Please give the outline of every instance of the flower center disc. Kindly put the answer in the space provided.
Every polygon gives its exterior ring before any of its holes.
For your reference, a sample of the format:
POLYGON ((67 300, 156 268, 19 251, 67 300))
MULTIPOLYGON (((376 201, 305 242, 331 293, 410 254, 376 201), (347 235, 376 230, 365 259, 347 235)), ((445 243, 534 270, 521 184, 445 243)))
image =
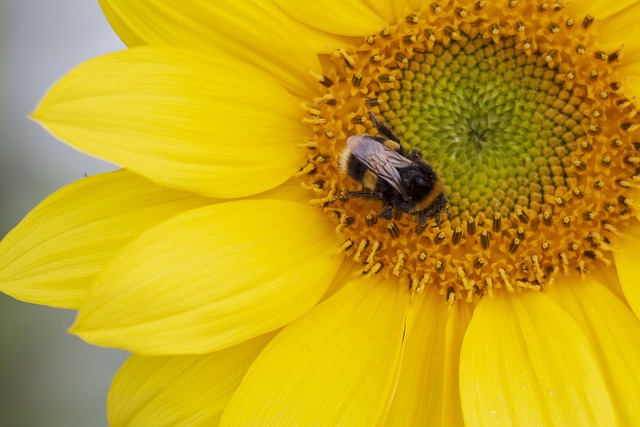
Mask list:
POLYGON ((595 18, 574 19, 564 13, 561 4, 520 5, 512 0, 503 9, 480 0, 465 7, 432 3, 419 13, 364 39, 362 45, 347 47, 323 56, 324 75, 317 77, 327 93, 306 106, 305 122, 312 128, 314 138, 304 145, 309 149, 309 163, 299 171, 305 186, 315 192, 312 203, 322 208, 336 225, 343 253, 361 266, 359 274, 396 277, 417 293, 429 285, 440 286, 440 293, 450 302, 460 297, 469 302, 502 287, 513 293, 519 288, 539 290, 549 285, 557 273, 586 272, 592 262, 611 264, 611 241, 637 212, 632 197, 640 157, 636 154, 638 118, 635 107, 622 93, 622 85, 612 65, 620 60, 621 52, 598 52, 589 30, 595 18), (362 183, 345 174, 337 162, 349 136, 379 134, 367 111, 367 99, 373 113, 400 137, 406 154, 416 148, 441 177, 449 204, 439 223, 432 217, 424 231, 416 232, 419 216, 396 211, 392 219, 381 219, 384 201, 348 196, 363 189, 362 183))

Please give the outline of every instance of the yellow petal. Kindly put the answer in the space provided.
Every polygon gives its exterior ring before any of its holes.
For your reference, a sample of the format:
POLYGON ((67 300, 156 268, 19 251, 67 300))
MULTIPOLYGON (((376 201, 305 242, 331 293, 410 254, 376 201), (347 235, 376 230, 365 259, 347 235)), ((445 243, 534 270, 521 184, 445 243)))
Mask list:
POLYGON ((165 186, 194 192, 213 197, 236 197, 254 194, 273 188, 290 178, 304 162, 305 151, 296 148, 308 131, 302 123, 299 104, 270 77, 240 60, 229 56, 210 57, 166 47, 141 47, 104 56, 85 63, 71 72, 53 87, 33 116, 57 136, 80 149, 122 165, 165 186))
MULTIPOLYGON (((625 96, 631 99, 637 99, 640 95, 640 46, 636 42, 633 48, 623 49, 623 60, 618 64, 614 64, 615 69, 619 74, 619 79, 623 85, 622 89, 625 96)), ((640 27, 636 27, 636 31, 640 30, 640 27)))
POLYGON ((627 301, 637 317, 640 317, 640 264, 637 259, 638 253, 640 249, 640 226, 637 224, 625 230, 625 235, 617 241, 617 246, 619 250, 613 252, 617 272, 620 283, 627 301))
POLYGON ((309 2, 301 2, 297 0, 274 0, 272 1, 296 19, 308 26, 329 33, 347 36, 363 36, 379 32, 394 17, 388 16, 380 16, 370 4, 362 0, 317 0, 309 2))
POLYGON ((273 199, 289 201, 294 201, 308 204, 310 200, 313 196, 308 189, 303 188, 300 184, 300 178, 293 178, 274 189, 264 192, 257 196, 250 196, 246 199, 253 199, 257 198, 266 199, 273 199))
POLYGON ((626 96, 630 98, 640 96, 640 46, 637 35, 640 31, 640 22, 637 18, 640 14, 640 2, 626 0, 609 4, 602 3, 608 14, 605 19, 598 19, 597 15, 592 29, 597 35, 598 48, 608 53, 620 51, 622 59, 612 64, 619 74, 618 78, 623 84, 623 90, 626 96))
POLYGON ((459 426, 463 424, 458 383, 459 356, 463 337, 472 312, 472 305, 463 303, 456 304, 450 309, 441 296, 434 289, 416 298, 424 301, 415 301, 412 310, 417 310, 417 317, 408 336, 400 377, 392 405, 385 426, 459 426))
POLYGON ((218 352, 201 356, 162 356, 150 357, 134 355, 129 358, 115 376, 107 401, 107 409, 110 426, 144 427, 211 426, 217 425, 227 403, 237 388, 246 372, 258 354, 271 339, 273 334, 268 334, 218 352))
POLYGON ((257 358, 224 413, 221 425, 228 426, 304 426, 317 425, 374 426, 383 418, 394 388, 401 359, 408 293, 404 288, 391 283, 358 280, 349 283, 337 293, 306 316, 282 330, 257 358))
POLYGON ((388 24, 392 24, 399 20, 403 19, 409 12, 410 8, 406 1, 400 0, 368 0, 366 3, 371 9, 386 20, 388 24))
POLYGON ((76 324, 72 331, 92 343, 123 348, 142 354, 204 353, 219 350, 281 327, 305 314, 323 295, 340 264, 333 256, 336 246, 335 233, 322 214, 304 204, 272 200, 245 200, 222 203, 193 210, 177 216, 143 234, 120 253, 98 278, 79 314, 76 324))
POLYGON ((408 7, 408 10, 415 12, 415 11, 419 11, 423 6, 423 1, 421 0, 406 0, 406 3, 408 7))
POLYGON ((589 271, 589 276, 595 280, 602 285, 606 287, 617 297, 622 301, 626 301, 626 299, 619 280, 616 269, 610 265, 609 267, 597 264, 593 266, 593 270, 589 271))
POLYGON ((575 16, 575 19, 582 19, 589 14, 593 15, 596 23, 603 20, 607 19, 612 16, 619 13, 637 2, 637 0, 618 0, 614 2, 598 0, 576 0, 566 3, 565 11, 570 14, 575 16))
POLYGON ((596 357, 577 323, 548 297, 541 293, 523 292, 516 295, 497 294, 494 300, 482 299, 476 308, 463 340, 460 363, 460 391, 464 418, 467 425, 524 425, 528 426, 571 425, 616 425, 611 401, 596 357))
POLYGON ((123 170, 82 179, 54 193, 38 205, 0 244, 0 290, 18 299, 34 303, 66 308, 78 308, 84 299, 88 289, 98 273, 115 254, 145 230, 165 220, 178 213, 214 202, 214 200, 161 187, 128 171, 123 170))
POLYGON ((332 282, 328 288, 322 300, 325 300, 329 298, 339 291, 342 287, 352 279, 355 271, 358 266, 352 260, 345 257, 343 258, 339 268, 332 282))
POLYGON ((640 322, 629 308, 604 287, 593 280, 557 283, 549 289, 548 295, 570 314, 580 326, 599 360, 608 387, 618 416, 618 425, 635 425, 640 419, 640 364, 640 322))
POLYGON ((321 71, 318 59, 305 37, 300 34, 300 25, 272 4, 265 2, 226 0, 185 0, 178 2, 167 0, 157 0, 153 2, 136 0, 101 0, 100 3, 110 23, 123 40, 130 46, 145 44, 181 47, 209 54, 222 50, 229 56, 240 57, 271 74, 289 90, 306 98, 318 96, 315 90, 319 84, 309 75, 309 71, 321 71))
POLYGON ((596 39, 599 46, 606 50, 612 52, 619 49, 624 45, 624 53, 630 48, 635 51, 639 48, 637 38, 639 24, 637 18, 640 11, 640 3, 636 0, 627 0, 613 3, 599 2, 593 3, 600 3, 603 10, 607 10, 605 14, 594 14, 595 19, 593 25, 593 29, 597 35, 596 39))

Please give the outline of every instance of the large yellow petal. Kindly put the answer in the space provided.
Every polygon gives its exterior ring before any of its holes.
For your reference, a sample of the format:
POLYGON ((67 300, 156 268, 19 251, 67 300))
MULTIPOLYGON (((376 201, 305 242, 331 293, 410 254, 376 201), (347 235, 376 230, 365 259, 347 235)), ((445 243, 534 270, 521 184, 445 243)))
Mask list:
POLYGON ((90 285, 104 265, 122 248, 145 230, 181 212, 214 202, 214 200, 188 193, 167 189, 125 170, 82 179, 54 193, 38 205, 0 244, 0 290, 18 299, 34 303, 66 308, 78 308, 83 301, 90 285))
POLYGON ((597 34, 598 48, 609 53, 621 51, 621 60, 611 65, 618 71, 619 75, 614 77, 619 79, 623 84, 623 90, 626 96, 630 98, 640 96, 640 42, 637 36, 640 31, 640 22, 638 18, 640 14, 640 2, 627 0, 621 2, 617 2, 605 6, 611 14, 604 19, 595 19, 593 29, 597 34))
POLYGON ((611 3, 599 2, 594 3, 600 3, 607 12, 603 17, 601 14, 594 14, 595 18, 593 25, 593 29, 597 35, 596 40, 599 46, 608 51, 615 51, 625 45, 625 51, 630 48, 635 51, 640 48, 637 37, 639 24, 637 18, 640 12, 640 2, 637 0, 627 0, 625 1, 615 2, 615 8, 611 3))
POLYGON ((640 340, 640 322, 628 307, 607 289, 593 280, 577 281, 573 283, 556 283, 547 293, 577 321, 598 358, 612 398, 612 402, 619 418, 618 425, 630 426, 638 423, 640 419, 640 340))
POLYGON ((243 200, 218 204, 193 210, 177 216, 143 234, 120 253, 98 278, 79 314, 72 332, 93 343, 127 349, 140 354, 170 354, 211 352, 228 347, 281 327, 305 314, 323 295, 341 263, 334 257, 336 242, 333 227, 327 223, 325 216, 305 204, 272 200, 243 200))
POLYGON ((397 389, 385 426, 462 426, 463 422, 460 404, 458 380, 459 356, 463 337, 473 309, 470 304, 460 303, 449 308, 442 296, 433 289, 422 295, 418 295, 412 309, 418 311, 415 321, 407 338, 406 348, 397 389))
POLYGON ((545 295, 528 291, 513 295, 497 294, 495 300, 483 299, 476 308, 463 341, 460 363, 460 389, 465 424, 477 426, 525 425, 530 426, 569 425, 616 425, 612 403, 596 357, 581 329, 572 317, 545 295))
POLYGON ((378 32, 392 20, 393 16, 381 16, 378 12, 383 12, 383 8, 377 7, 363 0, 317 0, 309 2, 301 2, 297 0, 271 0, 293 17, 308 26, 318 30, 343 36, 364 36, 378 32))
POLYGON ((142 427, 213 426, 217 425, 226 405, 253 361, 271 338, 271 333, 218 352, 201 356, 161 356, 149 357, 134 355, 127 360, 115 377, 107 401, 107 409, 110 426, 142 427))
POLYGON ((618 13, 635 4, 639 0, 618 0, 614 2, 610 1, 595 0, 574 0, 565 4, 565 11, 573 15, 575 19, 582 19, 589 14, 594 15, 596 23, 606 19, 618 13))
POLYGON ((590 270, 589 275, 591 277, 599 283, 606 287, 618 298, 622 301, 626 303, 626 298, 622 289, 616 269, 612 266, 594 265, 592 270, 590 270))
POLYGON ((388 24, 392 24, 404 18, 410 12, 410 6, 406 0, 367 0, 365 4, 386 20, 388 24))
POLYGON ((313 425, 332 426, 373 426, 383 419, 397 379, 397 370, 401 361, 405 327, 406 309, 408 305, 408 291, 394 283, 355 280, 351 282, 303 318, 283 329, 256 359, 224 413, 221 426, 309 426, 313 425))
POLYGON ((625 235, 615 243, 619 250, 613 252, 616 268, 622 289, 628 303, 634 312, 636 317, 640 317, 640 264, 637 259, 638 253, 640 250, 640 227, 637 223, 625 230, 625 235))
POLYGON ((640 3, 636 0, 605 1, 576 0, 567 3, 565 11, 574 16, 576 20, 581 20, 590 13, 595 19, 589 31, 595 35, 596 49, 611 53, 622 50, 622 60, 611 65, 619 73, 614 77, 623 83, 623 90, 627 97, 640 96, 640 44, 637 37, 640 26, 637 18, 640 11, 640 3))
POLYGON ((424 5, 424 4, 423 0, 405 0, 407 6, 409 10, 415 12, 420 10, 424 5))
MULTIPOLYGON (((624 95, 625 96, 636 101, 640 95, 640 43, 635 43, 631 49, 631 47, 623 49, 623 56, 621 62, 615 65, 615 69, 619 73, 618 78, 623 84, 622 90, 624 95)), ((636 31, 640 31, 640 27, 636 25, 636 31)))
POLYGON ((290 178, 304 162, 305 150, 295 148, 309 131, 301 122, 301 112, 298 103, 270 77, 242 61, 227 55, 211 57, 167 47, 141 47, 104 56, 87 62, 72 71, 53 87, 33 116, 60 138, 80 149, 123 165, 162 185, 215 197, 236 197, 254 194, 273 188, 290 178))
POLYGON ((222 50, 228 55, 243 58, 271 74, 289 90, 307 98, 317 96, 318 83, 310 76, 309 71, 319 72, 321 68, 318 60, 306 37, 300 36, 301 26, 275 6, 266 1, 208 0, 185 0, 178 2, 170 0, 99 0, 104 12, 114 29, 128 46, 134 46, 144 44, 182 47, 210 54, 222 50))

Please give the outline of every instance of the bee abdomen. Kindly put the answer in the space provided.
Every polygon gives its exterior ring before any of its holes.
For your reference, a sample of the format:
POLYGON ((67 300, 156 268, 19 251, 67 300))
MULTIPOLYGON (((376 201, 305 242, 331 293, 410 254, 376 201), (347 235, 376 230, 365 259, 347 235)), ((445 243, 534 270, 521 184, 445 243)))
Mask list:
POLYGON ((376 189, 376 185, 378 178, 375 173, 365 166, 365 164, 352 154, 350 150, 347 147, 341 155, 339 161, 341 169, 349 176, 355 180, 363 184, 366 189, 371 190, 376 189))

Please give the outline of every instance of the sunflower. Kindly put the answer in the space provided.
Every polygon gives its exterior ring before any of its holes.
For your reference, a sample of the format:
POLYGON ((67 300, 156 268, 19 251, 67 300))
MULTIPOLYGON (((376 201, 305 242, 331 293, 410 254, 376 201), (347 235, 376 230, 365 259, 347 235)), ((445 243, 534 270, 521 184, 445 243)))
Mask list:
POLYGON ((638 195, 640 134, 636 98, 640 90, 640 43, 635 42, 640 2, 562 1, 317 1, 305 3, 285 0, 228 1, 102 0, 102 9, 129 49, 91 60, 69 73, 52 88, 32 116, 51 132, 74 147, 124 166, 119 171, 85 178, 47 197, 0 245, 0 290, 24 301, 80 310, 71 332, 93 344, 123 348, 134 353, 115 377, 108 400, 108 416, 113 425, 638 425, 640 418, 640 291, 634 280, 640 271, 633 257, 640 246, 638 195), (344 147, 352 137, 404 162, 430 166, 429 191, 404 197, 404 181, 395 180, 344 147), (391 184, 397 196, 416 208, 410 209, 388 195, 391 184), (360 160, 360 174, 347 165, 360 160), (432 209, 436 195, 445 205, 432 209))

